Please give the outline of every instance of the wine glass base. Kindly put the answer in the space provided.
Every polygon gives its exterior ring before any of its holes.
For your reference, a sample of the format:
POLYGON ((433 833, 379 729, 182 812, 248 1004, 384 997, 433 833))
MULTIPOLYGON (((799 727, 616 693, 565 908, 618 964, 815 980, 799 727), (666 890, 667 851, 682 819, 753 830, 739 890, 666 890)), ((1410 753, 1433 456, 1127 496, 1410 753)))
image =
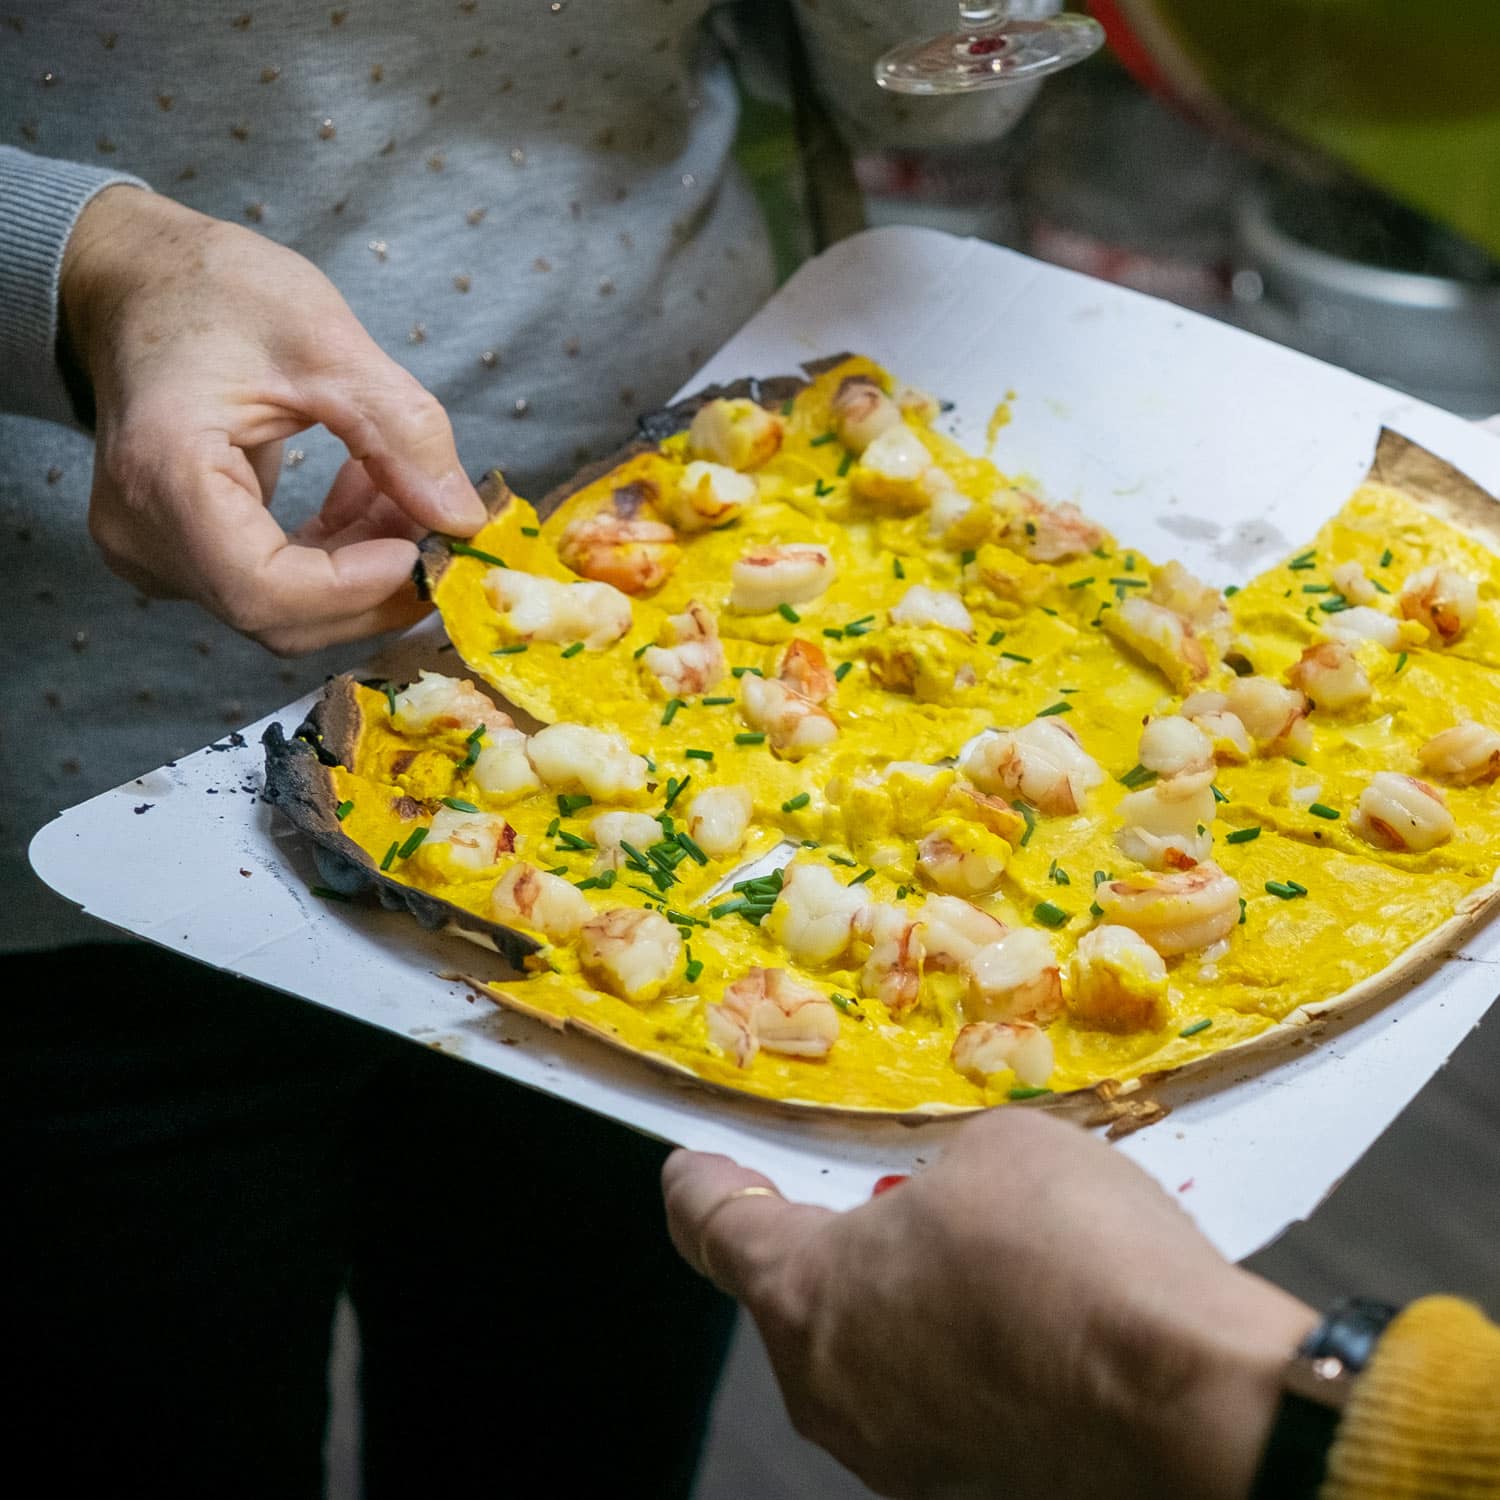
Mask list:
POLYGON ((1068 14, 1041 21, 1010 21, 994 27, 945 34, 897 46, 878 60, 874 76, 880 87, 892 92, 920 95, 959 93, 1036 80, 1086 59, 1104 43, 1104 29, 1090 17, 1068 14))

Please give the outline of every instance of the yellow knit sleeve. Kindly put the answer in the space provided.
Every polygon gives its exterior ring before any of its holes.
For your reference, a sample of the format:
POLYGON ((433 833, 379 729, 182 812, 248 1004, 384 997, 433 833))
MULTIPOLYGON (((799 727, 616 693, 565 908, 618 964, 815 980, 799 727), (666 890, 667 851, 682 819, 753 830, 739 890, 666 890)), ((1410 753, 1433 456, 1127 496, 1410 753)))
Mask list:
POLYGON ((1328 1474, 1318 1500, 1500 1500, 1500 1329, 1471 1304, 1449 1297, 1428 1297, 1412 1304, 1391 1323, 1352 1393, 1329 1456, 1328 1474))

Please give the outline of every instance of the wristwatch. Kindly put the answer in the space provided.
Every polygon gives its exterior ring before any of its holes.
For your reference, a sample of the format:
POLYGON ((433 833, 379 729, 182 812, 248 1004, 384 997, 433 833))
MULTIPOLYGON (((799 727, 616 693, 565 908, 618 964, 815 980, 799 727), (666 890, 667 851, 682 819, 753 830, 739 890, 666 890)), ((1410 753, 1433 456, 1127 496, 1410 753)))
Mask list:
POLYGON ((1285 1368, 1276 1416, 1250 1495, 1250 1500, 1314 1500, 1326 1474, 1328 1456, 1342 1413, 1357 1378, 1370 1359, 1381 1335, 1400 1309, 1388 1304, 1364 1298, 1351 1298, 1336 1304, 1300 1346, 1285 1368))

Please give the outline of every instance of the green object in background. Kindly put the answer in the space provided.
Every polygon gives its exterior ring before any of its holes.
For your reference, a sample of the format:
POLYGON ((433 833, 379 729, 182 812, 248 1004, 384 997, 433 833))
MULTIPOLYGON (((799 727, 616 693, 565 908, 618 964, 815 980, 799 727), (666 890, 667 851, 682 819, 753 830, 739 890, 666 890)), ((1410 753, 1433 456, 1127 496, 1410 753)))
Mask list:
POLYGON ((777 284, 781 285, 809 254, 805 212, 801 189, 802 175, 793 111, 778 104, 749 94, 741 87, 741 114, 734 155, 756 196, 772 240, 777 284))
POLYGON ((1360 175, 1500 256, 1500 0, 1115 0, 1175 91, 1189 103, 1206 94, 1264 118, 1345 162, 1360 175))

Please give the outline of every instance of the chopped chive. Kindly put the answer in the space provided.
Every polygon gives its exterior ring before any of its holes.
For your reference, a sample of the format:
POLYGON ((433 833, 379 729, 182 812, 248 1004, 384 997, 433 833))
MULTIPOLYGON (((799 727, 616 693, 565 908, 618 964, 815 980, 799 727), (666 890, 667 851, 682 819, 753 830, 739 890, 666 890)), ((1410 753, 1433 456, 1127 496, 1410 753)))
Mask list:
POLYGON ((763 677, 763 672, 761 668, 753 666, 737 666, 732 669, 732 675, 737 679, 743 678, 747 674, 759 677, 763 677))
POLYGON ((1257 825, 1239 828, 1226 835, 1226 843, 1236 844, 1252 842, 1261 835, 1261 827, 1257 825))
POLYGON ((347 894, 322 885, 317 885, 309 888, 311 894, 323 899, 348 903, 352 898, 347 894))
POLYGON ((860 1013, 857 1001, 852 997, 834 991, 829 998, 836 1008, 843 1012, 857 1017, 860 1013))
POLYGON ((397 857, 404 860, 410 858, 420 846, 428 834, 429 830, 428 826, 424 825, 415 829, 397 851, 397 857))
POLYGON ((821 847, 820 841, 814 840, 804 840, 800 842, 800 847, 811 849, 817 849, 821 847))
POLYGON ((482 742, 486 734, 486 729, 485 725, 478 725, 466 739, 467 751, 464 759, 459 763, 458 770, 465 771, 472 767, 477 761, 482 749, 482 742))
POLYGON ((853 462, 853 453, 846 451, 838 466, 837 471, 838 477, 846 477, 853 462))
POLYGON ((591 889, 599 888, 601 884, 599 877, 588 877, 580 881, 574 882, 575 888, 581 891, 585 891, 591 889))
POLYGON ((1225 587, 1222 592, 1225 598, 1233 597, 1241 591, 1239 585, 1232 584, 1225 587))
POLYGON ((573 643, 566 647, 560 652, 560 656, 565 659, 572 658, 584 650, 584 643, 580 641, 573 643))
POLYGON ((824 637, 838 640, 843 638, 844 632, 841 628, 835 627, 824 627, 822 633, 824 637))
POLYGON ((1305 888, 1298 887, 1292 882, 1272 881, 1265 882, 1264 888, 1267 893, 1274 895, 1284 900, 1289 900, 1306 893, 1305 888))
POLYGON ((680 795, 686 788, 692 779, 691 775, 687 775, 679 781, 669 777, 667 785, 667 794, 663 810, 669 811, 680 795))
POLYGON ((853 662, 845 660, 836 667, 834 672, 835 680, 841 682, 847 675, 853 666, 853 662))
POLYGON ((854 868, 857 864, 856 860, 831 852, 828 856, 831 862, 845 867, 854 868))
POLYGON ((455 811, 463 813, 480 813, 479 807, 471 802, 465 800, 447 796, 443 796, 438 799, 443 805, 455 811))
POLYGON ((1289 566, 1293 568, 1305 568, 1315 566, 1316 552, 1315 547, 1299 554, 1292 559, 1289 566))
POLYGON ((595 849, 596 845, 592 842, 566 830, 559 830, 555 836, 558 842, 570 849, 578 851, 590 851, 595 849))
POLYGON ((721 917, 744 909, 748 903, 744 897, 734 897, 711 908, 709 914, 712 919, 717 919, 721 917))
POLYGON ((632 844, 622 838, 619 842, 619 847, 631 864, 637 869, 646 873, 650 873, 652 867, 650 861, 632 844))
POLYGON ((712 761, 714 758, 713 752, 701 749, 688 749, 684 752, 686 757, 704 761, 712 761))
POLYGON ((1049 867, 1048 875, 1053 882, 1061 886, 1069 886, 1071 881, 1065 870, 1060 867, 1054 858, 1049 867))
POLYGON ((1325 594, 1333 592, 1333 588, 1331 584, 1315 583, 1301 586, 1303 594, 1325 594))
POLYGON ((550 838, 556 836, 560 826, 560 818, 554 817, 547 826, 545 832, 545 836, 550 838))
POLYGON ((701 975, 704 967, 703 961, 695 958, 687 963, 684 972, 684 980, 690 984, 695 983, 701 975))
POLYGON ((821 447, 837 440, 837 434, 831 431, 822 434, 817 437, 810 440, 809 447, 821 447))
POLYGON ((613 869, 606 869, 600 873, 597 878, 600 889, 609 889, 614 885, 617 878, 617 871, 613 869))
POLYGON ((819 477, 815 482, 815 486, 814 490, 815 496, 821 498, 833 493, 835 487, 819 477))
POLYGON ((1131 790, 1137 790, 1153 784, 1158 778, 1158 773, 1148 769, 1139 763, 1118 778, 1119 782, 1131 790))
POLYGON ((1118 589, 1134 588, 1143 589, 1149 587, 1147 580, 1130 577, 1110 577, 1107 582, 1118 589))
POLYGON ((1044 1087, 1017 1086, 1008 1091, 1008 1098, 1013 1101, 1022 1101, 1049 1095, 1053 1092, 1050 1088, 1044 1087))
POLYGON ((1179 1037, 1186 1038, 1191 1037, 1211 1027, 1213 1023, 1211 1018, 1203 1018, 1182 1029, 1179 1033, 1179 1037))
POLYGON ((1389 595, 1390 591, 1388 587, 1383 584, 1377 579, 1370 579, 1372 586, 1381 594, 1389 595))
MULTIPOLYGON (((734 742, 739 745, 753 746, 763 744, 768 736, 763 732, 741 732, 734 735, 734 742)), ((705 758, 712 758, 708 752, 701 752, 705 758)))
POLYGON ((1383 551, 1379 564, 1380 567, 1385 568, 1389 566, 1393 560, 1393 552, 1388 548, 1383 551))
POLYGON ((1024 531, 1028 538, 1034 538, 1037 534, 1037 528, 1035 522, 1029 520, 1025 522, 1024 531))
POLYGON ((899 885, 894 896, 897 901, 904 901, 907 897, 909 893, 909 888, 904 885, 899 885))
POLYGON ((1124 567, 1126 572, 1134 572, 1136 565, 1135 555, 1132 553, 1126 553, 1124 560, 1124 567))
POLYGON ((651 642, 645 642, 632 653, 633 659, 639 660, 651 646, 651 642))
POLYGON ((1306 761, 1295 757, 1287 757, 1294 764, 1300 767, 1306 767, 1306 761))
POLYGON ((996 630, 992 632, 987 641, 987 645, 991 647, 997 645, 1005 639, 1006 632, 1002 630, 996 630))
POLYGON ((649 773, 654 774, 657 772, 657 766, 655 760, 648 753, 641 757, 645 760, 647 767, 649 773))
POLYGON ((354 810, 355 804, 352 800, 346 800, 339 803, 335 810, 335 816, 337 820, 341 822, 345 820, 350 813, 354 810))
POLYGON ((894 557, 892 562, 893 576, 899 580, 904 580, 906 575, 900 557, 894 557))
POLYGON ((1103 908, 1095 901, 1090 904, 1088 909, 1089 915, 1095 918, 1103 916, 1103 908))
POLYGON ((1032 658, 1012 651, 1003 651, 998 654, 1004 659, 1008 659, 1023 664, 1032 664, 1032 658))
POLYGON ((1314 802, 1308 806, 1309 813, 1317 817, 1328 820, 1338 820, 1341 816, 1339 811, 1320 802, 1314 802))
POLYGON ((1068 590, 1078 590, 1094 583, 1095 579, 1093 575, 1073 581, 1067 584, 1068 590))
POLYGON ((848 883, 849 886, 857 886, 865 883, 872 879, 875 873, 874 868, 867 867, 858 875, 851 879, 848 883))
POLYGON ((564 817, 571 817, 578 811, 592 805, 593 799, 589 794, 558 794, 556 802, 560 815, 564 817))
POLYGON ((1320 602, 1318 608, 1325 613, 1333 613, 1345 611, 1351 607, 1348 600, 1340 595, 1320 602))
POLYGON ((844 627, 845 636, 860 637, 874 629, 872 625, 861 622, 855 622, 844 627))
POLYGON ((676 925, 686 927, 707 927, 707 922, 700 918, 669 908, 665 913, 668 919, 676 925))
POLYGON ((875 619, 874 613, 863 615, 849 622, 846 626, 846 630, 853 628, 867 625, 875 619))
POLYGON ((1048 717, 1067 713, 1072 711, 1072 704, 1066 700, 1061 700, 1044 709, 1037 712, 1036 718, 1048 717))
POLYGON ((1033 913, 1034 917, 1048 927, 1056 928, 1065 924, 1069 919, 1069 913, 1049 901, 1042 901, 1035 906, 1033 913))
POLYGON ((455 540, 450 540, 449 549, 452 554, 460 556, 471 557, 501 568, 507 568, 507 564, 500 557, 472 546, 466 542, 455 540))
POLYGON ((539 536, 540 532, 538 527, 524 526, 520 528, 522 535, 533 538, 539 536))
POLYGON ((733 696, 712 696, 703 698, 701 702, 703 706, 719 706, 732 704, 736 701, 733 696))
POLYGON ((1104 871, 1096 869, 1093 873, 1092 879, 1095 890, 1109 878, 1104 871))
POLYGON ((1230 799, 1224 792, 1219 789, 1217 785, 1212 785, 1211 788, 1215 801, 1221 804, 1228 803, 1230 799))
POLYGON ((798 613, 790 604, 783 603, 778 606, 778 612, 782 618, 791 623, 800 623, 801 617, 798 613))
POLYGON ((1399 654, 1396 666, 1394 670, 1397 674, 1403 669, 1408 660, 1408 653, 1404 651, 1399 654))
POLYGON ((1288 879, 1285 883, 1295 894, 1304 896, 1308 894, 1308 889, 1295 880, 1288 879))
POLYGON ((809 805, 811 795, 807 792, 802 792, 784 802, 781 809, 784 813, 794 812, 809 805))
POLYGON ((675 836, 678 846, 684 851, 697 863, 701 866, 706 865, 709 861, 709 857, 696 842, 684 831, 678 831, 675 836))
POLYGON ((793 398, 789 397, 782 402, 780 409, 780 414, 784 417, 789 416, 793 413, 794 403, 793 398))
POLYGON ((396 691, 394 687, 391 683, 387 682, 383 686, 382 690, 387 700, 388 710, 389 714, 393 717, 396 711, 396 691))
POLYGON ((1245 898, 1241 897, 1239 901, 1240 910, 1239 925, 1244 925, 1246 921, 1247 906, 1247 902, 1245 898))
POLYGON ((1058 611, 1042 604, 1040 607, 1043 613, 1053 617, 1058 617, 1058 611))
POLYGON ((397 856, 399 848, 399 840, 392 842, 388 848, 384 857, 381 862, 379 867, 382 872, 388 871, 393 861, 397 856))
POLYGON ((683 700, 673 697, 666 705, 660 721, 662 726, 670 725, 678 710, 686 706, 683 700))
POLYGON ((1025 847, 1029 842, 1035 830, 1036 820, 1034 812, 1026 802, 1019 800, 1014 800, 1010 803, 1014 810, 1020 813, 1026 826, 1020 840, 1020 846, 1025 847))
POLYGON ((1316 625, 1317 622, 1314 615, 1313 608, 1310 604, 1305 611, 1305 616, 1309 624, 1316 625))
POLYGON ((1113 555, 1104 550, 1102 546, 1093 549, 1092 555, 1103 560, 1110 560, 1113 555))
POLYGON ((964 549, 960 554, 960 558, 961 568, 965 568, 975 561, 977 554, 974 549, 964 549))

